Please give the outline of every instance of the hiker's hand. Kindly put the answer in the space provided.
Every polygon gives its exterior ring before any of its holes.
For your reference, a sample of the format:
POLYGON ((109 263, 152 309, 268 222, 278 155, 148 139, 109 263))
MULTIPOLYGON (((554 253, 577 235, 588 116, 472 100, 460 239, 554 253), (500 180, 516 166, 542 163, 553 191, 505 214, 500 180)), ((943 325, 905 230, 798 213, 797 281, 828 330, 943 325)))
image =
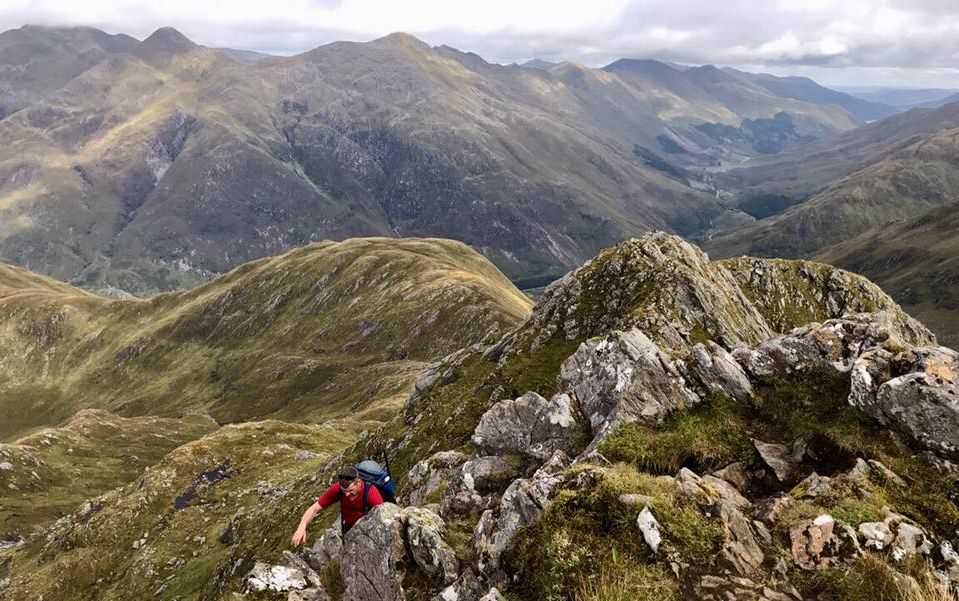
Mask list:
POLYGON ((293 535, 291 541, 293 548, 300 546, 305 540, 307 535, 305 528, 298 528, 293 535))

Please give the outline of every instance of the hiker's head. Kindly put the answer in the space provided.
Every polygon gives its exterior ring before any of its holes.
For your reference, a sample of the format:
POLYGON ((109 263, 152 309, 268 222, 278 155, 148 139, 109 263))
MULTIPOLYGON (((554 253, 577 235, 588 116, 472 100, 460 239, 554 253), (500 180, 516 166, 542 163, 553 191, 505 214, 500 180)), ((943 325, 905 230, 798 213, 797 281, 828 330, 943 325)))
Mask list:
POLYGON ((338 481, 342 490, 349 494, 354 494, 360 489, 360 480, 359 475, 355 467, 351 466, 345 466, 338 472, 338 481))

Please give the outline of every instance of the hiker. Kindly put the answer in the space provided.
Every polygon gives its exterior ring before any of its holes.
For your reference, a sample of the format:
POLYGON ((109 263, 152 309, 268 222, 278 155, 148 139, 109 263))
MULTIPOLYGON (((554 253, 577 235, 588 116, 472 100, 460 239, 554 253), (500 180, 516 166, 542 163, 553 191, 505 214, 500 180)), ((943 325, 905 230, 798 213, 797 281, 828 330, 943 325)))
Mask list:
POLYGON ((304 513, 298 526, 292 537, 292 544, 295 548, 306 540, 306 528, 319 512, 333 504, 340 502, 342 532, 344 536, 348 530, 374 507, 383 504, 384 500, 377 486, 362 479, 356 467, 346 466, 338 472, 338 482, 329 487, 304 513))

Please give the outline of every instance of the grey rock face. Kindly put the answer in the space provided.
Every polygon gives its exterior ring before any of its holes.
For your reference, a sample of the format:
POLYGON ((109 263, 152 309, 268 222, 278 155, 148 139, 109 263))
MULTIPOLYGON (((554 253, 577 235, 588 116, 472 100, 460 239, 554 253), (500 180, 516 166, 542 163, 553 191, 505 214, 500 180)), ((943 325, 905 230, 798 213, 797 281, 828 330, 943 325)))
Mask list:
POLYGON ((864 548, 880 551, 889 546, 894 541, 895 536, 890 527, 890 520, 882 522, 867 522, 861 523, 858 527, 858 533, 863 542, 864 548))
POLYGON ((705 390, 720 393, 740 401, 746 401, 753 397, 753 389, 748 377, 743 369, 732 355, 711 340, 703 344, 698 344, 694 346, 687 362, 687 369, 693 380, 698 382, 705 390))
POLYGON ((724 559, 729 562, 739 575, 749 575, 760 567, 764 558, 764 554, 757 540, 759 534, 754 526, 741 512, 736 506, 728 502, 720 502, 719 507, 719 515, 724 528, 724 541, 721 553, 724 559))
POLYGON ((391 504, 385 504, 376 507, 351 529, 344 538, 341 562, 341 571, 345 587, 344 601, 366 601, 372 599, 388 601, 405 601, 406 597, 402 585, 403 576, 409 562, 403 536, 403 525, 400 516, 400 508, 391 504))
POLYGON ((424 572, 431 581, 439 585, 448 585, 457 579, 459 564, 454 552, 442 537, 446 525, 439 516, 427 510, 409 506, 402 511, 402 517, 406 525, 406 539, 416 565, 424 572))
POLYGON ((342 551, 343 544, 340 525, 337 523, 328 528, 305 554, 307 563, 315 570, 322 570, 331 563, 338 562, 342 551))
POLYGON ((556 463, 562 463, 554 453, 554 459, 528 479, 517 479, 505 491, 497 508, 483 513, 474 531, 474 538, 479 556, 479 569, 487 575, 493 574, 500 568, 500 556, 508 547, 519 530, 539 518, 550 504, 552 491, 565 480, 558 472, 556 463))
POLYGON ((575 353, 562 364, 560 377, 564 390, 572 391, 589 420, 595 434, 601 436, 616 425, 632 421, 659 422, 670 412, 687 408, 699 402, 699 397, 687 388, 683 377, 672 360, 666 355, 641 331, 634 329, 625 332, 616 331, 602 339, 584 342, 575 353))
POLYGON ((482 452, 491 454, 520 453, 543 459, 547 458, 557 449, 570 450, 575 443, 578 431, 573 412, 572 401, 567 394, 558 394, 547 400, 535 392, 530 392, 517 399, 499 401, 483 415, 473 434, 473 441, 482 452))
POLYGON ((465 455, 456 451, 443 451, 417 463, 409 472, 407 482, 409 492, 404 500, 410 505, 423 505, 427 502, 427 498, 433 496, 449 486, 459 471, 459 467, 468 460, 465 455))
POLYGON ((496 455, 476 457, 463 464, 462 469, 463 474, 469 474, 476 489, 482 491, 498 482, 517 475, 517 468, 507 460, 496 455))

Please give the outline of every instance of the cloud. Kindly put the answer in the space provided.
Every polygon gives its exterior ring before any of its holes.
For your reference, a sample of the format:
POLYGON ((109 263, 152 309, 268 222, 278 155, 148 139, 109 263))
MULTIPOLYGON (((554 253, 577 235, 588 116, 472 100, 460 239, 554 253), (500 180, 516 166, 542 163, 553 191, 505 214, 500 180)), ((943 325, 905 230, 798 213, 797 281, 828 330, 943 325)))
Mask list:
POLYGON ((955 0, 674 0, 521 0, 404 0, 288 0, 284 2, 175 0, 152 4, 131 0, 5 0, 0 8, 0 28, 7 29, 30 23, 57 25, 90 25, 143 38, 159 26, 172 25, 199 43, 285 54, 300 52, 338 39, 369 40, 394 31, 407 31, 433 44, 446 44, 476 53, 495 62, 514 62, 536 57, 552 60, 571 59, 597 66, 623 57, 648 58, 696 64, 756 65, 770 69, 816 70, 843 82, 845 74, 856 73, 858 77, 905 77, 918 83, 935 75, 959 86, 959 3, 955 0))

